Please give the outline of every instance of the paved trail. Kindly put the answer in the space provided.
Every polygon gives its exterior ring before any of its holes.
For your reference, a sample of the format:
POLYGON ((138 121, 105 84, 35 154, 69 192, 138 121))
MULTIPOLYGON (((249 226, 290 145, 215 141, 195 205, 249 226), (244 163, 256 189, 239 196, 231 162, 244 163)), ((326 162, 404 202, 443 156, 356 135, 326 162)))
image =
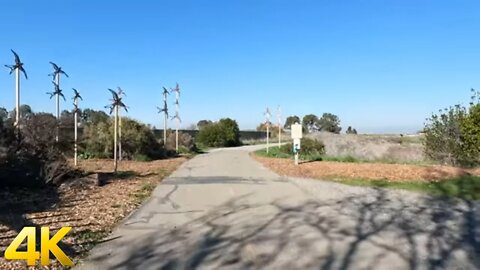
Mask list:
POLYGON ((345 186, 335 183, 303 179, 288 179, 272 173, 250 158, 248 152, 256 147, 243 147, 232 149, 223 149, 200 155, 189 161, 156 188, 151 199, 115 230, 110 240, 96 247, 80 269, 271 269, 480 269, 480 207, 477 203, 441 200, 408 192, 345 186))

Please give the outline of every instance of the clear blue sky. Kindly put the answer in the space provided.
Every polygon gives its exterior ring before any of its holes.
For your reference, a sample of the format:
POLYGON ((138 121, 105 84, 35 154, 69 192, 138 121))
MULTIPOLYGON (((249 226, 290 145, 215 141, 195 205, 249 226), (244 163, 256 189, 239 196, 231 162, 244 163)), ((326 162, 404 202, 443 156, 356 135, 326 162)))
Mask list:
MULTIPOLYGON (((243 129, 253 128, 263 120, 263 111, 267 105, 274 109, 281 104, 285 115, 331 112, 340 116, 343 128, 351 124, 361 132, 406 132, 420 130, 426 117, 437 109, 459 102, 467 103, 470 88, 480 88, 480 2, 443 0, 407 1, 364 0, 360 1, 308 1, 260 0, 186 1, 96 1, 90 0, 4 1, 0 2, 0 64, 10 64, 13 60, 9 49, 13 47, 20 55, 30 78, 22 81, 22 103, 30 104, 35 111, 54 112, 54 102, 44 93, 51 90, 49 60, 62 66, 71 77, 62 81, 62 87, 70 99, 72 86, 79 89, 86 100, 80 105, 101 110, 111 97, 106 88, 123 87, 127 93, 125 101, 130 107, 129 116, 161 127, 162 119, 157 113, 156 106, 161 104, 161 86, 173 87, 177 81, 182 88, 181 111, 184 127, 201 119, 235 118, 243 129)), ((12 108, 14 104, 14 79, 5 68, 0 74, 0 106, 12 108)), ((68 109, 72 107, 69 100, 61 106, 68 109)))

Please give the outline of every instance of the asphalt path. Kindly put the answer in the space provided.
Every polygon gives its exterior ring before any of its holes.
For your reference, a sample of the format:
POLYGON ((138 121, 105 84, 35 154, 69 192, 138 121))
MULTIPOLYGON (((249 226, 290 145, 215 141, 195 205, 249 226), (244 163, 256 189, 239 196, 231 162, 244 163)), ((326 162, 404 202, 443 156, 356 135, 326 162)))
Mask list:
POLYGON ((251 158, 248 153, 262 146, 247 146, 228 149, 219 149, 199 155, 185 163, 155 189, 151 198, 115 229, 105 242, 96 246, 85 261, 76 269, 313 269, 480 269, 480 203, 432 197, 412 192, 377 188, 355 187, 330 182, 308 179, 289 178, 273 173, 251 158))

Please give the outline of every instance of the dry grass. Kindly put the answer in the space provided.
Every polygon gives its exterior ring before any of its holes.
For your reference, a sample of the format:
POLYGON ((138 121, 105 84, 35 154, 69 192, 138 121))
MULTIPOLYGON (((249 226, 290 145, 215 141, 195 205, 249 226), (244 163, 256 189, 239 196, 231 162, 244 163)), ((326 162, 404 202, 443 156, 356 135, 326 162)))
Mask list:
MULTIPOLYGON (((3 199, 0 203, 0 248, 1 254, 23 226, 49 226, 53 232, 64 226, 72 226, 72 230, 62 242, 67 254, 76 261, 110 232, 114 225, 124 218, 144 200, 148 197, 153 189, 164 177, 168 175, 187 159, 184 158, 171 159, 148 162, 123 161, 119 163, 119 174, 111 179, 106 186, 96 187, 94 174, 63 184, 58 190, 48 189, 36 190, 35 192, 27 190, 4 190, 0 192, 3 199)), ((111 160, 89 160, 80 162, 80 168, 88 172, 111 172, 113 165, 111 160)), ((0 259, 0 269, 27 269, 24 262, 17 261, 13 262, 4 260, 2 255, 0 259)), ((28 269, 63 269, 56 260, 52 260, 52 266, 48 268, 37 266, 28 269)))
POLYGON ((307 162, 303 163, 298 166, 294 165, 292 160, 288 159, 272 158, 268 158, 252 155, 255 159, 259 161, 267 167, 280 174, 285 175, 301 177, 328 179, 340 178, 358 178, 372 180, 405 181, 417 180, 420 181, 435 181, 473 175, 480 176, 480 169, 466 169, 447 166, 431 166, 409 165, 393 164, 371 163, 351 163, 323 161, 307 162))
POLYGON ((422 143, 423 138, 420 136, 414 136, 376 135, 356 135, 336 134, 320 132, 307 135, 320 140, 325 144, 326 154, 328 156, 335 157, 350 156, 360 160, 374 161, 409 162, 421 162, 425 161, 424 150, 422 143))

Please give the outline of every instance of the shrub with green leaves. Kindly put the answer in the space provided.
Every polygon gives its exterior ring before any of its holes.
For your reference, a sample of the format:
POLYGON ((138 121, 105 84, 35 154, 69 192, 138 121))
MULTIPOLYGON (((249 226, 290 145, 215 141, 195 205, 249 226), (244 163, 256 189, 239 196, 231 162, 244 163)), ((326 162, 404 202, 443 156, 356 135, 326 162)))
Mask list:
MULTIPOLYGON (((325 146, 323 142, 319 140, 308 138, 304 137, 306 138, 301 139, 301 146, 300 155, 303 156, 311 156, 309 157, 317 156, 321 156, 325 154, 325 146)), ((288 143, 281 146, 281 151, 285 153, 293 153, 293 143, 288 143)))
POLYGON ((238 146, 241 144, 240 139, 240 131, 238 125, 236 121, 229 118, 224 118, 217 122, 209 124, 201 128, 197 137, 197 141, 202 144, 209 147, 229 147, 238 146))
MULTIPOLYGON (((126 159, 134 159, 139 156, 141 160, 149 159, 157 159, 166 157, 166 152, 156 139, 151 129, 139 122, 126 117, 122 117, 122 135, 121 139, 122 143, 122 157, 126 159)), ((83 152, 94 158, 112 158, 114 145, 113 138, 114 126, 112 117, 106 121, 101 121, 87 125, 84 130, 84 136, 82 144, 83 152)))
POLYGON ((472 89, 472 99, 469 108, 460 105, 456 105, 439 111, 439 114, 434 114, 428 119, 424 130, 425 136, 424 143, 426 156, 435 161, 456 166, 475 166, 480 164, 480 113, 479 92, 472 89))

